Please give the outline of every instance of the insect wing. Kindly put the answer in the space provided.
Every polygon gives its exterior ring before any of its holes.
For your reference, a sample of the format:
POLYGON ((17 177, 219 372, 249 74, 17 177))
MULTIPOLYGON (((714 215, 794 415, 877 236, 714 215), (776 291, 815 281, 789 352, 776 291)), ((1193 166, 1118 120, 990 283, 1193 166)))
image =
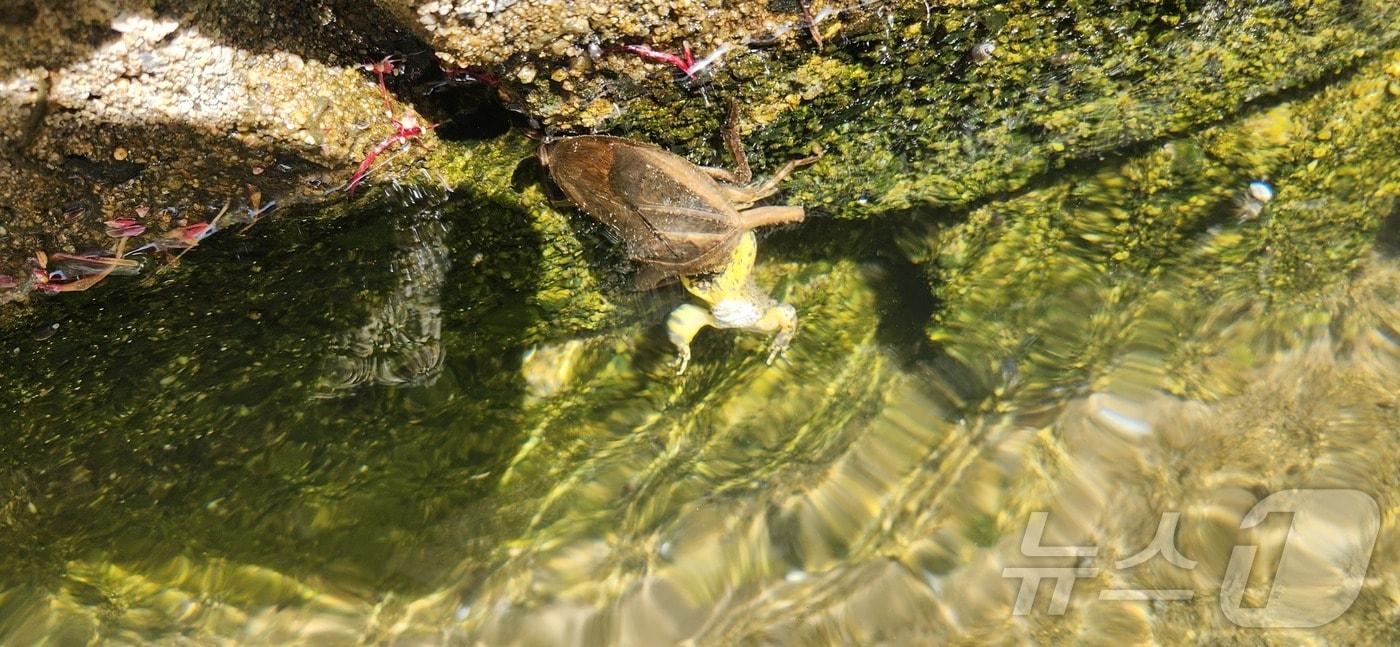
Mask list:
POLYGON ((670 256, 666 243, 612 187, 611 178, 615 150, 632 144, 618 138, 595 136, 584 136, 564 139, 547 146, 548 166, 552 178, 571 200, 587 213, 604 224, 614 235, 623 241, 633 258, 647 258, 656 254, 670 256))
POLYGON ((649 236, 628 236, 629 250, 634 257, 679 264, 693 263, 726 243, 735 236, 737 216, 712 180, 682 158, 652 147, 629 147, 616 150, 609 181, 611 190, 629 209, 629 216, 636 219, 649 236))
POLYGON ((685 159, 651 145, 608 136, 578 136, 547 144, 542 154, 552 178, 574 203, 603 224, 624 242, 629 257, 668 273, 691 273, 710 270, 722 262, 737 240, 738 216, 712 179, 685 159))

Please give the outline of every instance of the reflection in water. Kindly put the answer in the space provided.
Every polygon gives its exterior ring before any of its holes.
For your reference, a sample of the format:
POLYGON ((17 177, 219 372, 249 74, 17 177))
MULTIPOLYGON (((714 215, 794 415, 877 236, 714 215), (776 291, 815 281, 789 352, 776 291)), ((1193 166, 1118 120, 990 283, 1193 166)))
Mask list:
POLYGON ((445 241, 446 227, 438 210, 419 207, 397 233, 401 247, 390 262, 389 273, 397 280, 392 289, 374 308, 365 324, 337 341, 331 351, 335 355, 327 361, 326 375, 317 397, 334 397, 362 385, 413 386, 431 385, 441 374, 443 363, 441 293, 450 265, 449 251, 445 241))

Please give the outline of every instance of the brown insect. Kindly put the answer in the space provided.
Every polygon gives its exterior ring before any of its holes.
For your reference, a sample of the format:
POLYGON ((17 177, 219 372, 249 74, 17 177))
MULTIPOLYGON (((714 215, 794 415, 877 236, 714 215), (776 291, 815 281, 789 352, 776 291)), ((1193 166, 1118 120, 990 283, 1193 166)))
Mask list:
POLYGON ((566 137, 542 144, 537 155, 553 180, 576 205, 611 229, 623 242, 629 257, 651 271, 640 282, 644 288, 678 277, 718 271, 725 266, 744 232, 761 226, 803 221, 804 209, 800 206, 751 207, 754 203, 776 193, 778 184, 799 166, 815 162, 816 156, 789 162, 768 180, 749 186, 752 175, 736 129, 737 105, 731 101, 729 118, 723 138, 736 163, 736 171, 700 166, 654 145, 611 136, 593 135, 566 137))
POLYGON ((707 305, 683 304, 671 312, 665 328, 677 351, 678 374, 684 372, 691 358, 690 342, 703 327, 735 329, 773 335, 768 358, 770 363, 786 350, 796 331, 797 317, 794 307, 775 301, 756 286, 752 275, 756 254, 756 238, 751 229, 765 225, 802 221, 805 210, 800 206, 751 207, 755 202, 773 194, 778 184, 797 167, 815 161, 815 157, 789 162, 767 181, 748 186, 752 175, 735 127, 738 107, 732 102, 723 138, 736 162, 737 172, 699 166, 656 146, 610 136, 583 136, 563 138, 540 146, 539 156, 557 185, 585 211, 602 222, 621 238, 630 257, 643 266, 637 282, 647 288, 678 276, 688 292, 707 305))

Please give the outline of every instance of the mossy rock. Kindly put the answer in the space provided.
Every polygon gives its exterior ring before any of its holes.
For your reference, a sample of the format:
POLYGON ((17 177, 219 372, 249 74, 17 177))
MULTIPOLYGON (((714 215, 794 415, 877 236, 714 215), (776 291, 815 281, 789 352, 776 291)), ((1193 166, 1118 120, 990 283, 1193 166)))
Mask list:
POLYGON ((739 48, 699 88, 683 83, 618 84, 618 116, 605 124, 610 131, 658 143, 701 162, 722 162, 716 137, 724 114, 715 99, 734 98, 746 109, 743 126, 760 173, 816 147, 826 152, 824 160, 794 178, 783 200, 834 218, 859 218, 922 207, 962 209, 1118 150, 1149 144, 1246 112, 1255 103, 1306 89, 1373 59, 1400 35, 1400 7, 1384 0, 1321 2, 1302 7, 1274 2, 1114 3, 1026 0, 988 6, 933 2, 907 2, 842 13, 820 51, 809 43, 774 49, 739 48), (984 61, 973 51, 986 43, 995 47, 984 61))
POLYGON ((1263 105, 1231 121, 1082 168, 1016 196, 983 204, 953 227, 917 222, 900 233, 901 248, 921 266, 941 305, 929 327, 931 338, 963 359, 978 358, 990 380, 1001 370, 990 358, 1038 362, 1069 380, 1093 379, 1104 358, 1136 344, 1162 356, 1157 369, 1181 373, 1173 380, 1184 396, 1223 395, 1238 386, 1216 374, 1218 394, 1192 392, 1210 371, 1194 363, 1209 344, 1232 344, 1233 327, 1246 317, 1250 329, 1277 329, 1276 346, 1237 348, 1238 370, 1246 370, 1293 346, 1290 332, 1336 294, 1377 250, 1388 254, 1384 223, 1393 223, 1400 190, 1400 161, 1391 142, 1400 136, 1400 50, 1382 52, 1344 80, 1313 93, 1263 105), (1263 204, 1248 195, 1250 182, 1269 182, 1274 197, 1263 204), (1141 329, 1140 320, 1175 320, 1173 329, 1141 329), (1045 297, 1051 294, 1074 294, 1075 308, 1045 297), (1102 335, 1092 340, 1064 337, 1071 330, 1102 335), (1093 330, 1076 322, 1098 321, 1093 330))

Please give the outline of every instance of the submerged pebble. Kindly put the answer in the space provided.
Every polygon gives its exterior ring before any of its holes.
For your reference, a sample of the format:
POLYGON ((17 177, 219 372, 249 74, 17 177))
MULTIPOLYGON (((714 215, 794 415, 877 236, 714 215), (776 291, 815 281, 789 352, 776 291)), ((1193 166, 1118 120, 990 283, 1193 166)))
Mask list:
POLYGON ((60 323, 54 323, 48 326, 40 328, 34 332, 32 336, 35 341, 44 341, 55 336, 60 326, 60 323))
POLYGON ((1252 220, 1260 216, 1265 205, 1273 199, 1274 193, 1273 187, 1267 181, 1257 180, 1249 184, 1243 197, 1237 201, 1237 217, 1242 221, 1252 220))
POLYGON ((1252 181, 1248 187, 1248 192, 1251 198, 1262 203, 1266 203, 1272 200, 1274 194, 1272 186, 1268 183, 1264 181, 1252 181))
POLYGON ((996 48, 995 44, 991 42, 982 42, 973 47, 971 53, 971 57, 974 62, 980 64, 985 63, 991 60, 996 48))

